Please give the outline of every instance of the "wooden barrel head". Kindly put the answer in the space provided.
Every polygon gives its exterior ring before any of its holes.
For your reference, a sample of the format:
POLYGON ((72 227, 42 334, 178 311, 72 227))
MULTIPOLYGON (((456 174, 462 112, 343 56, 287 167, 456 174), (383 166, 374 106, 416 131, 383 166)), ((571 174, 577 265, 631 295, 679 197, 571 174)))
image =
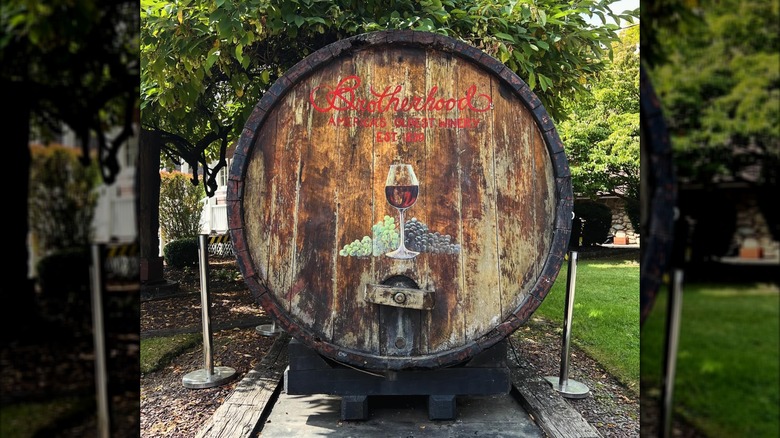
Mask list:
POLYGON ((661 104, 643 67, 640 72, 642 122, 640 132, 642 137, 641 146, 641 189, 640 197, 642 201, 641 216, 641 227, 642 243, 640 265, 640 325, 644 324, 652 309, 659 290, 671 268, 674 245, 674 210, 677 200, 677 185, 674 171, 671 144, 661 108, 661 104))
POLYGON ((469 45, 441 35, 409 31, 384 31, 344 39, 317 51, 292 68, 267 91, 248 120, 235 152, 228 187, 229 226, 239 265, 250 290, 284 330, 328 358, 366 369, 436 368, 462 362, 512 333, 533 313, 548 292, 562 265, 569 239, 573 201, 568 163, 559 137, 542 103, 519 77, 500 62, 469 45), (408 260, 386 255, 400 244, 400 211, 394 205, 404 208, 404 246, 418 254, 408 260), (408 164, 416 180, 403 179, 391 183, 388 175, 392 164, 408 164))

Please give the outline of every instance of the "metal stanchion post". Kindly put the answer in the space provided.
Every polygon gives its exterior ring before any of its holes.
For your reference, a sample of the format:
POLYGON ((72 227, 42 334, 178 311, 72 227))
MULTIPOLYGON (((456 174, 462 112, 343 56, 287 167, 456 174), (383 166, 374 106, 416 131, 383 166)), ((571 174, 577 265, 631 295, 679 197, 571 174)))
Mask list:
POLYGON ((276 326, 276 322, 275 320, 270 324, 264 324, 256 326, 256 331, 261 334, 267 336, 272 336, 282 332, 282 330, 276 326))
POLYGON ((199 258, 202 314, 203 336, 204 368, 189 373, 184 376, 182 380, 184 386, 193 389, 208 388, 221 385, 236 377, 235 369, 224 366, 214 367, 213 363, 212 348, 213 337, 212 336, 210 316, 210 297, 208 291, 208 258, 207 235, 201 234, 199 237, 199 258))
POLYGON ((92 263, 90 268, 91 280, 91 300, 93 324, 93 333, 95 364, 95 374, 98 438, 108 438, 110 434, 110 425, 107 382, 108 378, 106 362, 105 343, 104 312, 102 298, 104 287, 103 273, 104 269, 103 258, 103 244, 93 244, 91 248, 92 263))
POLYGON ((664 354, 664 362, 662 408, 662 432, 661 437, 666 438, 671 437, 672 421, 672 405, 676 366, 680 325, 682 298, 683 270, 676 268, 673 272, 673 279, 670 289, 670 293, 667 305, 666 330, 666 334, 664 354))
POLYGON ((589 392, 589 388, 582 383, 568 378, 570 341, 572 314, 573 309, 576 278, 577 255, 577 251, 570 251, 569 264, 567 276, 567 287, 564 320, 564 325, 561 356, 561 364, 559 376, 548 376, 544 377, 553 387, 559 393, 568 398, 583 398, 587 396, 589 392))

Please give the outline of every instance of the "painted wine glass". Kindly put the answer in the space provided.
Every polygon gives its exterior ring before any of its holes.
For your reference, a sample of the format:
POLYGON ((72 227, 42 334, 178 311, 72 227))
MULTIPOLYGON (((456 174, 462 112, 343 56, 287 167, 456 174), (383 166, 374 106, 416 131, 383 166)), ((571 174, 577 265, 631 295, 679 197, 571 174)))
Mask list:
POLYGON ((420 253, 409 250, 405 247, 404 225, 404 212, 416 202, 419 192, 419 187, 417 178, 411 165, 409 164, 395 164, 390 166, 385 188, 385 192, 388 203, 399 211, 400 229, 399 246, 396 250, 386 253, 386 256, 397 259, 412 259, 420 253))

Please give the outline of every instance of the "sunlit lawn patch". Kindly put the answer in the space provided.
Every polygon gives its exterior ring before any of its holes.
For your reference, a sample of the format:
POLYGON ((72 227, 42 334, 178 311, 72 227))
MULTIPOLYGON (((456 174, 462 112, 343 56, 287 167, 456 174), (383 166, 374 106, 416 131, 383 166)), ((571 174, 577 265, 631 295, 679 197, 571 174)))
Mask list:
MULTIPOLYGON (((577 264, 572 322, 571 341, 582 348, 608 371, 629 388, 638 393, 639 384, 639 265, 636 261, 618 260, 580 260, 577 264)), ((565 262, 552 289, 534 314, 563 324, 568 266, 568 262, 565 262)))
MULTIPOLYGON (((776 286, 761 284, 727 285, 703 284, 686 284, 683 291, 681 321, 673 404, 675 415, 680 415, 710 437, 780 437, 779 413, 780 399, 780 295, 776 286)), ((658 297, 651 314, 642 329, 642 353, 641 360, 643 388, 658 388, 652 392, 659 393, 661 385, 667 294, 664 290, 658 297)))
POLYGON ((166 365, 170 359, 183 352, 193 347, 202 340, 200 334, 185 333, 168 337, 160 337, 145 339, 141 340, 140 351, 140 368, 142 374, 155 371, 166 365))

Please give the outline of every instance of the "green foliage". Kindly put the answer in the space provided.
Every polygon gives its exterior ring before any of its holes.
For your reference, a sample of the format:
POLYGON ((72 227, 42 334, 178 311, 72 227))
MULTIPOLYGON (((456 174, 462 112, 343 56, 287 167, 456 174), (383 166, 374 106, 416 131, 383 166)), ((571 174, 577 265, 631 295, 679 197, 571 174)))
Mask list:
MULTIPOLYGON (((184 143, 201 147, 217 142, 225 129, 230 130, 226 144, 238 137, 245 121, 264 92, 295 63, 325 45, 357 34, 390 29, 407 29, 441 33, 467 42, 502 61, 533 88, 553 118, 564 119, 561 101, 587 92, 585 85, 602 70, 611 56, 611 43, 617 40, 617 24, 590 26, 584 16, 599 16, 605 24, 608 16, 620 23, 631 22, 638 17, 638 10, 613 13, 608 6, 614 1, 583 0, 575 2, 540 0, 533 2, 509 0, 459 0, 403 1, 305 0, 195 1, 171 2, 156 0, 141 0, 141 93, 142 123, 145 128, 164 131, 175 137, 177 145, 184 143)), ((207 149, 206 158, 215 159, 214 147, 207 149)))
POLYGON ((88 415, 93 415, 95 410, 94 396, 84 395, 57 396, 52 394, 44 400, 33 400, 4 404, 0 408, 0 436, 7 438, 25 438, 56 434, 60 429, 55 428, 62 422, 74 418, 82 418, 88 415))
POLYGON ((205 196, 204 188, 200 185, 193 184, 190 177, 180 172, 161 172, 160 201, 159 207, 160 211, 160 216, 159 220, 162 234, 166 240, 171 241, 183 238, 197 236, 200 232, 202 207, 200 202, 205 196))
POLYGON ((108 2, 97 0, 3 0, 0 4, 0 22, 3 30, 0 34, 0 82, 27 91, 24 95, 32 111, 32 124, 39 132, 40 138, 49 137, 64 123, 70 126, 82 142, 93 144, 96 137, 108 170, 117 171, 109 150, 111 138, 105 134, 106 127, 122 126, 129 128, 139 103, 139 25, 138 4, 137 0, 120 0, 108 2))
POLYGON ((85 300, 85 292, 89 291, 90 278, 89 269, 91 263, 89 251, 87 246, 64 249, 58 249, 40 259, 36 264, 37 281, 42 295, 50 296, 64 300, 69 300, 73 297, 81 295, 80 299, 85 300))
POLYGON ((95 160, 85 167, 79 160, 78 153, 74 149, 54 145, 46 147, 33 147, 30 173, 29 208, 29 226, 43 252, 88 245, 91 241, 92 229, 92 221, 97 201, 97 194, 95 189, 99 182, 99 170, 95 160))
POLYGON ((164 260, 169 267, 181 268, 197 265, 199 260, 198 247, 198 237, 185 237, 169 242, 163 249, 164 260))
POLYGON ((565 101, 571 116, 559 124, 559 131, 569 157, 574 192, 579 195, 595 199, 600 195, 607 194, 616 195, 628 200, 639 201, 640 164, 639 53, 638 49, 639 27, 634 26, 620 33, 621 40, 613 45, 614 59, 601 73, 598 79, 590 84, 591 95, 565 101))
POLYGON ((780 10, 777 1, 767 2, 756 0, 728 0, 717 2, 708 1, 702 9, 698 25, 686 27, 684 34, 663 28, 657 31, 659 43, 668 55, 667 60, 650 71, 653 82, 662 105, 674 149, 678 176, 683 181, 691 180, 706 183, 719 179, 739 178, 742 171, 765 161, 763 182, 775 181, 777 165, 780 155, 780 77, 780 10))
POLYGON ((611 224, 612 214, 610 208, 603 204, 591 201, 575 201, 574 208, 575 216, 582 219, 584 223, 582 231, 582 246, 591 246, 603 243, 607 238, 611 224))
POLYGON ((215 269, 210 269, 209 276, 212 279, 216 281, 229 282, 238 282, 242 280, 242 276, 239 270, 232 268, 217 268, 215 269))
POLYGON ((710 3, 712 0, 656 0, 642 3, 641 24, 641 43, 643 54, 643 62, 651 68, 664 63, 668 61, 669 49, 661 40, 660 33, 668 33, 680 35, 686 33, 691 29, 701 25, 701 18, 700 13, 702 9, 702 3, 710 3))
MULTIPOLYGON (((777 285, 751 283, 746 279, 744 284, 719 284, 686 282, 681 304, 681 313, 674 390, 674 415, 682 417, 708 437, 776 437, 780 431, 780 418, 777 414, 780 398, 780 311, 777 285)), ((652 310, 641 329, 641 369, 642 395, 659 394, 663 383, 662 376, 669 290, 662 287, 652 310)), ((651 403, 661 401, 649 399, 651 403)))

